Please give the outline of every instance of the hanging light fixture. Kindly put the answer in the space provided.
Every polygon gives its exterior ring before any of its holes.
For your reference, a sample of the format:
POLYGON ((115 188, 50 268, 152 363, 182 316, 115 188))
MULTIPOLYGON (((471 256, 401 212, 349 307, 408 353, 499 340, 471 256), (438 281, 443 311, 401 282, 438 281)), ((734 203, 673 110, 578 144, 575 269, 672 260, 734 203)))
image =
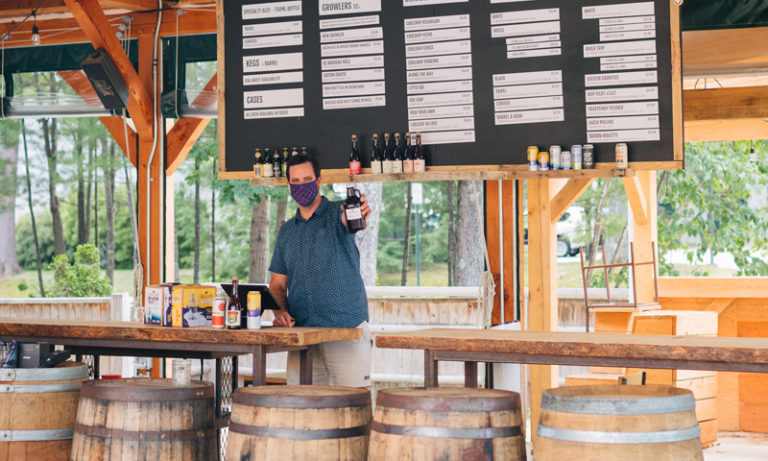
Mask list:
POLYGON ((38 28, 37 29, 36 22, 36 11, 33 11, 32 16, 33 16, 33 20, 32 35, 31 40, 34 46, 40 45, 41 41, 38 28))

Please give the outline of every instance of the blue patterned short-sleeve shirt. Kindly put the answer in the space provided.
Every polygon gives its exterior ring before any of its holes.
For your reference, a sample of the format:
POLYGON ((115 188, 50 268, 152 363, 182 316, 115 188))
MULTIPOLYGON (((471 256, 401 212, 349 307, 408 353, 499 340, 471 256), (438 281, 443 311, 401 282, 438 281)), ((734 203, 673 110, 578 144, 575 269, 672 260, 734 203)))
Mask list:
POLYGON ((332 202, 323 197, 319 207, 307 221, 298 213, 281 226, 275 245, 269 271, 287 276, 287 297, 288 311, 298 326, 352 328, 368 319, 367 297, 360 271, 359 252, 355 243, 354 235, 347 230, 341 220, 340 202, 332 202))

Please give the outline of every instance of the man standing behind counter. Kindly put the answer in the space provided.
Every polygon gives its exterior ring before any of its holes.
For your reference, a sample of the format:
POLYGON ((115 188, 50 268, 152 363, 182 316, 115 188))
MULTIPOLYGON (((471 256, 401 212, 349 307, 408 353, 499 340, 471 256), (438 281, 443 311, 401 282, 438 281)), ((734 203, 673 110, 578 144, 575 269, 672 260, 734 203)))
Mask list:
MULTIPOLYGON (((358 340, 328 342, 310 347, 312 359, 313 383, 340 386, 366 387, 370 385, 372 343, 368 326, 368 312, 367 297, 360 271, 360 259, 353 233, 348 231, 341 201, 333 203, 318 193, 321 182, 320 169, 316 159, 303 154, 290 157, 286 170, 291 195, 299 206, 296 215, 282 225, 278 234, 269 270, 271 274, 269 290, 281 309, 275 311, 274 325, 280 327, 305 326, 310 327, 351 328, 361 327, 363 336, 358 340)), ((287 384, 299 384, 299 352, 292 351, 288 353, 287 384)), ((363 194, 361 208, 362 216, 367 219, 371 211, 363 194)))

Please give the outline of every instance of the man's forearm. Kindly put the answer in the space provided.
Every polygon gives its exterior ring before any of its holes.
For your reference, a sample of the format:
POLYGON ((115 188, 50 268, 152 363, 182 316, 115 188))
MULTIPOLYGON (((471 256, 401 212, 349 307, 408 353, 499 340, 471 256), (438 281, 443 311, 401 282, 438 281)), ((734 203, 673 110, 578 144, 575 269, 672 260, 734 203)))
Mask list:
POLYGON ((270 286, 269 289, 272 296, 282 311, 287 311, 287 302, 286 295, 285 291, 279 289, 275 287, 270 286))

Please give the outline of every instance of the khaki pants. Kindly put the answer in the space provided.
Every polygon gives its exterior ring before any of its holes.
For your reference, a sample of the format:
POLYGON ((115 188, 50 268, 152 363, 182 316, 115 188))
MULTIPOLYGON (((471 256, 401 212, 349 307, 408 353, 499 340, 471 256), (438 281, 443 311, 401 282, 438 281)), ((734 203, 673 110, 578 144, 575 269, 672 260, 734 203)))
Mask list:
MULTIPOLYGON (((357 340, 333 341, 310 346, 309 350, 312 358, 313 384, 318 385, 344 386, 355 387, 370 387, 371 361, 373 344, 368 326, 367 320, 358 326, 362 331, 361 338, 357 340)), ((287 362, 287 385, 294 385, 299 384, 300 351, 289 351, 287 362)))

